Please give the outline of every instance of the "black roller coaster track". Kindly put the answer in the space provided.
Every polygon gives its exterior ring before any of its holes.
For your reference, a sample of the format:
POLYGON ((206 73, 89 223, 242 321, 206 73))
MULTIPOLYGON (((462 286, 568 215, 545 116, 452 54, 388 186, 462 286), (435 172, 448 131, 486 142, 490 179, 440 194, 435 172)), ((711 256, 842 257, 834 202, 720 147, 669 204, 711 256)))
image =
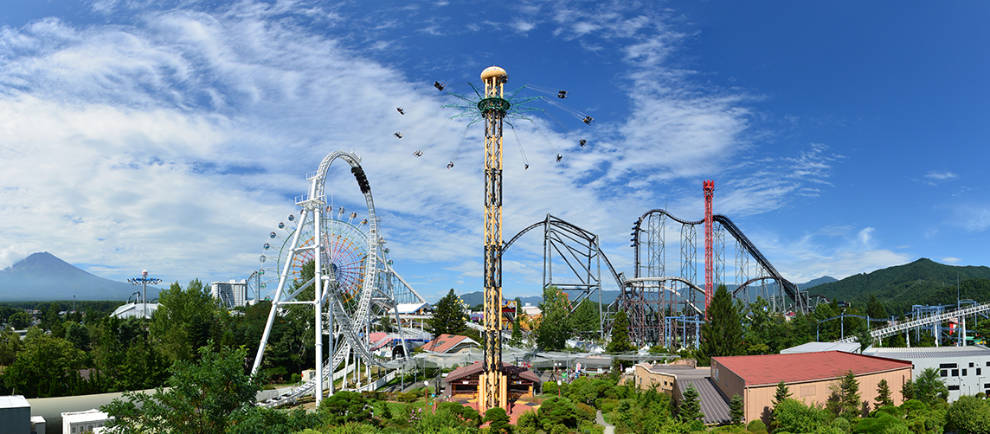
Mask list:
MULTIPOLYGON (((797 286, 782 276, 778 271, 730 219, 723 215, 714 215, 712 219, 726 229, 769 274, 768 276, 779 283, 787 295, 794 301, 796 310, 806 310, 806 306, 797 286)), ((639 232, 644 219, 653 214, 665 216, 683 225, 700 225, 704 223, 703 219, 694 221, 682 219, 669 213, 663 209, 654 209, 644 213, 636 222, 634 229, 634 236, 632 240, 635 253, 636 277, 638 277, 640 260, 639 232)), ((741 288, 753 282, 746 282, 741 288)))

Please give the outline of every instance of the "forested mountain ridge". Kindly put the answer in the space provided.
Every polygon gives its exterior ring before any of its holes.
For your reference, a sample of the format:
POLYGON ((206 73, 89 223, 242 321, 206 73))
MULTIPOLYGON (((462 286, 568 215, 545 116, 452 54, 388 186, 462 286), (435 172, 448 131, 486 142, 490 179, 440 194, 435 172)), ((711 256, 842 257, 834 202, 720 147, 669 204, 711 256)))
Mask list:
POLYGON ((956 302, 956 289, 957 277, 960 284, 960 294, 963 299, 968 298, 983 302, 990 302, 990 267, 982 266, 955 266, 937 263, 927 258, 920 258, 914 262, 850 276, 835 282, 819 285, 808 291, 813 295, 820 295, 830 299, 859 304, 864 303, 873 295, 882 303, 895 312, 910 310, 912 304, 948 304, 956 302))

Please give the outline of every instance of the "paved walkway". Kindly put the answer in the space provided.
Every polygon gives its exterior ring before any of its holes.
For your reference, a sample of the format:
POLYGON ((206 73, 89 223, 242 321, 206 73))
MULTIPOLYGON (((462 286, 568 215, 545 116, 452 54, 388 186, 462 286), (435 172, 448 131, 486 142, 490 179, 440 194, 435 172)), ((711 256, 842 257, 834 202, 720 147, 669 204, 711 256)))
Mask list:
POLYGON ((604 434, 614 434, 615 430, 614 426, 606 422, 601 411, 602 410, 598 410, 596 414, 596 423, 604 427, 604 434))

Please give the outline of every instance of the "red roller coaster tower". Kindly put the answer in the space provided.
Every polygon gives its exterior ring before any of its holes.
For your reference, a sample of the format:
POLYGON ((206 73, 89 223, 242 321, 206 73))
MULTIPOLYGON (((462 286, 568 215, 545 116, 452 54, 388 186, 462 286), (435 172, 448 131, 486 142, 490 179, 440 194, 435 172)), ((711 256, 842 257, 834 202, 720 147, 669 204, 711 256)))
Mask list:
POLYGON ((713 212, 714 180, 705 180, 703 184, 705 199, 705 215, 704 219, 705 229, 705 311, 706 319, 708 319, 709 305, 713 295, 713 212))

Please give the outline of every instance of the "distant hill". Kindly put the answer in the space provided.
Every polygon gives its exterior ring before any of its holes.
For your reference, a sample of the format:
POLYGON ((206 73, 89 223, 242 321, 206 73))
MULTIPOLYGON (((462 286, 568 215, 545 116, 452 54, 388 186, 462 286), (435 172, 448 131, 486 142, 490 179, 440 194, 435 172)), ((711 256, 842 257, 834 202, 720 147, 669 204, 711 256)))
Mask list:
POLYGON ((909 310, 912 304, 949 304, 955 302, 957 276, 960 282, 960 290, 962 298, 970 298, 979 301, 990 301, 990 267, 982 266, 954 266, 937 263, 925 257, 910 263, 855 275, 834 282, 822 284, 809 291, 812 295, 820 295, 832 299, 854 303, 864 303, 872 295, 897 312, 909 310))
MULTIPOLYGON (((27 301, 72 300, 74 295, 77 300, 126 300, 131 293, 135 291, 135 287, 127 283, 114 281, 97 276, 76 267, 48 252, 31 253, 31 255, 7 268, 0 271, 0 301, 27 301)), ((148 287, 148 299, 157 298, 158 290, 148 287)))
MULTIPOLYGON (((460 294, 461 299, 470 306, 481 304, 484 302, 484 292, 482 291, 469 292, 471 293, 460 294)), ((538 296, 529 296, 527 297, 520 297, 523 304, 529 303, 533 305, 537 305, 542 302, 542 297, 538 296)), ((513 299, 516 297, 507 297, 507 299, 513 299)))

